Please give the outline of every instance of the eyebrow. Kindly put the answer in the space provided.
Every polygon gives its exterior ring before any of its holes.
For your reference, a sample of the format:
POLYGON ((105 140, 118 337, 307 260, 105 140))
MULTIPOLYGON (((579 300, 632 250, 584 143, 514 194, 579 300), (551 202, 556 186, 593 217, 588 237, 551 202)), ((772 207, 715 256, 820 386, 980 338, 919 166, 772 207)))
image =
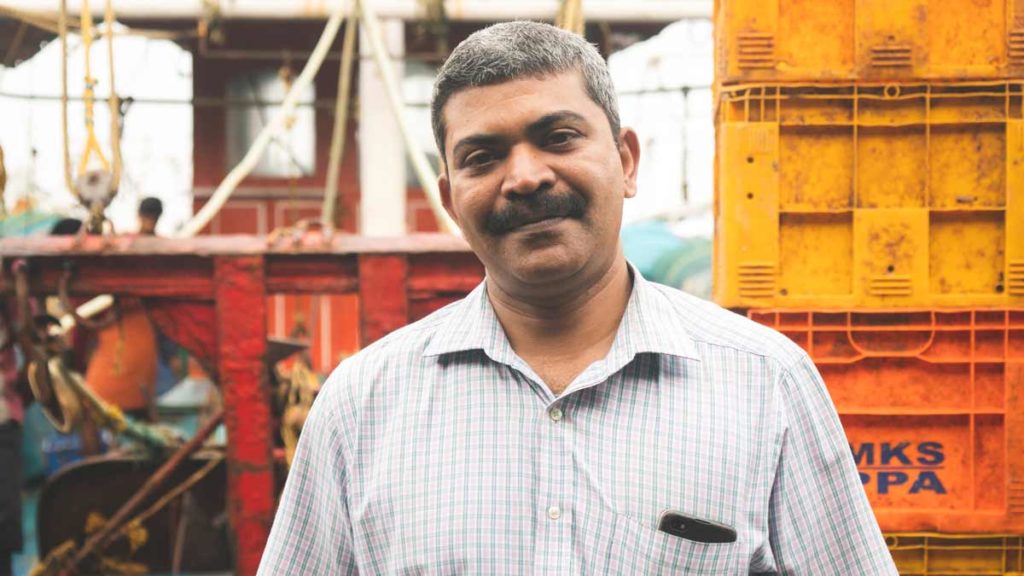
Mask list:
MULTIPOLYGON (((545 132, 556 124, 564 122, 585 122, 585 118, 580 114, 567 110, 562 110, 547 114, 529 124, 526 128, 527 134, 532 135, 545 132)), ((504 137, 493 134, 482 133, 468 136, 460 140, 454 145, 452 155, 457 159, 460 150, 470 147, 492 147, 504 141, 504 137)))

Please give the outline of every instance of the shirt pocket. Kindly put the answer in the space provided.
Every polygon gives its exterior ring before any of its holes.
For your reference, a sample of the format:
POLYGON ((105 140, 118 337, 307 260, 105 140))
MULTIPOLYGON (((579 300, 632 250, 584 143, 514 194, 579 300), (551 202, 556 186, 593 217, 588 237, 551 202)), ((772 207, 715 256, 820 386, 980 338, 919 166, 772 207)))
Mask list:
POLYGON ((744 574, 738 554, 740 541, 729 543, 702 543, 667 534, 634 519, 603 508, 595 508, 581 514, 579 539, 584 566, 581 574, 641 574, 650 575, 673 574, 744 574))

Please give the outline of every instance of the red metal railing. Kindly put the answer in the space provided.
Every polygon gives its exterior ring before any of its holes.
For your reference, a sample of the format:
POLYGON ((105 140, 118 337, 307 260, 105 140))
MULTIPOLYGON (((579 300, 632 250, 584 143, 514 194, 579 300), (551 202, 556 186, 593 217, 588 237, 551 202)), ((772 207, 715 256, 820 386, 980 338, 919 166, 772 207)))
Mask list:
POLYGON ((255 575, 275 510, 270 399, 265 367, 268 295, 283 293, 357 293, 360 297, 359 315, 363 346, 469 292, 483 277, 483 267, 461 239, 433 234, 392 238, 337 236, 328 241, 316 236, 288 242, 288 246, 268 245, 265 238, 252 236, 207 236, 184 240, 137 237, 83 237, 12 238, 0 240, 0 256, 3 260, 0 295, 13 296, 12 261, 24 259, 28 266, 32 295, 55 295, 62 272, 70 266, 75 273, 70 288, 71 296, 89 297, 101 294, 141 297, 161 330, 198 357, 214 375, 223 392, 228 443, 228 510, 236 544, 236 574, 255 575))

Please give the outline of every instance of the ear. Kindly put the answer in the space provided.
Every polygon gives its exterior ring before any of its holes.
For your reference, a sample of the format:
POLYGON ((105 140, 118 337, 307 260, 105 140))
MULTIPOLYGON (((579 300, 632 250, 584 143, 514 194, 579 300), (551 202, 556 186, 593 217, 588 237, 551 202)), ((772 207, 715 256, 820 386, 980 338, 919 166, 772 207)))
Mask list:
POLYGON ((447 171, 443 171, 438 177, 438 181, 437 182, 442 204, 449 217, 457 224, 459 224, 458 218, 453 208, 451 193, 450 182, 448 176, 447 171))
POLYGON ((637 134, 632 128, 622 128, 620 132, 619 144, 618 145, 624 180, 624 198, 631 198, 635 196, 637 192, 637 177, 639 162, 640 148, 637 134))

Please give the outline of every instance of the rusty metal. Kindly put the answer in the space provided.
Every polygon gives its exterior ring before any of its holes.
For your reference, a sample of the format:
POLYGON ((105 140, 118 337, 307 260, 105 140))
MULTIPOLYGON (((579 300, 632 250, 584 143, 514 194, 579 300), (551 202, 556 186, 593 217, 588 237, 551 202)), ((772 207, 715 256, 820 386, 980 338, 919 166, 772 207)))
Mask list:
POLYGON ((12 296, 16 290, 7 277, 12 257, 24 258, 30 265, 24 279, 26 295, 56 294, 66 266, 74 266, 75 280, 67 288, 68 297, 89 297, 101 294, 142 297, 151 318, 164 333, 194 354, 217 378, 224 395, 226 425, 228 429, 228 509, 234 534, 236 574, 255 574, 273 516, 275 492, 273 438, 274 426, 265 357, 273 352, 267 347, 267 296, 278 294, 359 293, 363 345, 466 294, 483 278, 483 267, 461 239, 439 234, 424 234, 395 238, 370 238, 337 233, 329 238, 314 234, 270 247, 262 236, 203 236, 191 239, 169 239, 138 237, 48 237, 0 239, 0 296, 12 296))
POLYGON ((146 482, 128 501, 124 503, 102 529, 93 534, 75 554, 68 565, 64 567, 62 574, 69 576, 75 574, 78 566, 95 551, 102 550, 110 538, 137 507, 165 482, 169 475, 177 468, 179 464, 200 448, 210 435, 220 423, 224 415, 223 410, 214 415, 196 432, 195 436, 175 452, 146 482))
POLYGON ((271 416, 269 387, 264 359, 266 352, 266 300, 263 260, 259 256, 222 257, 215 263, 215 277, 217 308, 217 336, 221 344, 219 354, 219 381, 224 396, 225 420, 229 439, 228 450, 229 463, 228 486, 229 515, 237 538, 238 555, 236 569, 239 574, 255 574, 268 535, 274 510, 274 481, 271 455, 273 426, 271 416))

